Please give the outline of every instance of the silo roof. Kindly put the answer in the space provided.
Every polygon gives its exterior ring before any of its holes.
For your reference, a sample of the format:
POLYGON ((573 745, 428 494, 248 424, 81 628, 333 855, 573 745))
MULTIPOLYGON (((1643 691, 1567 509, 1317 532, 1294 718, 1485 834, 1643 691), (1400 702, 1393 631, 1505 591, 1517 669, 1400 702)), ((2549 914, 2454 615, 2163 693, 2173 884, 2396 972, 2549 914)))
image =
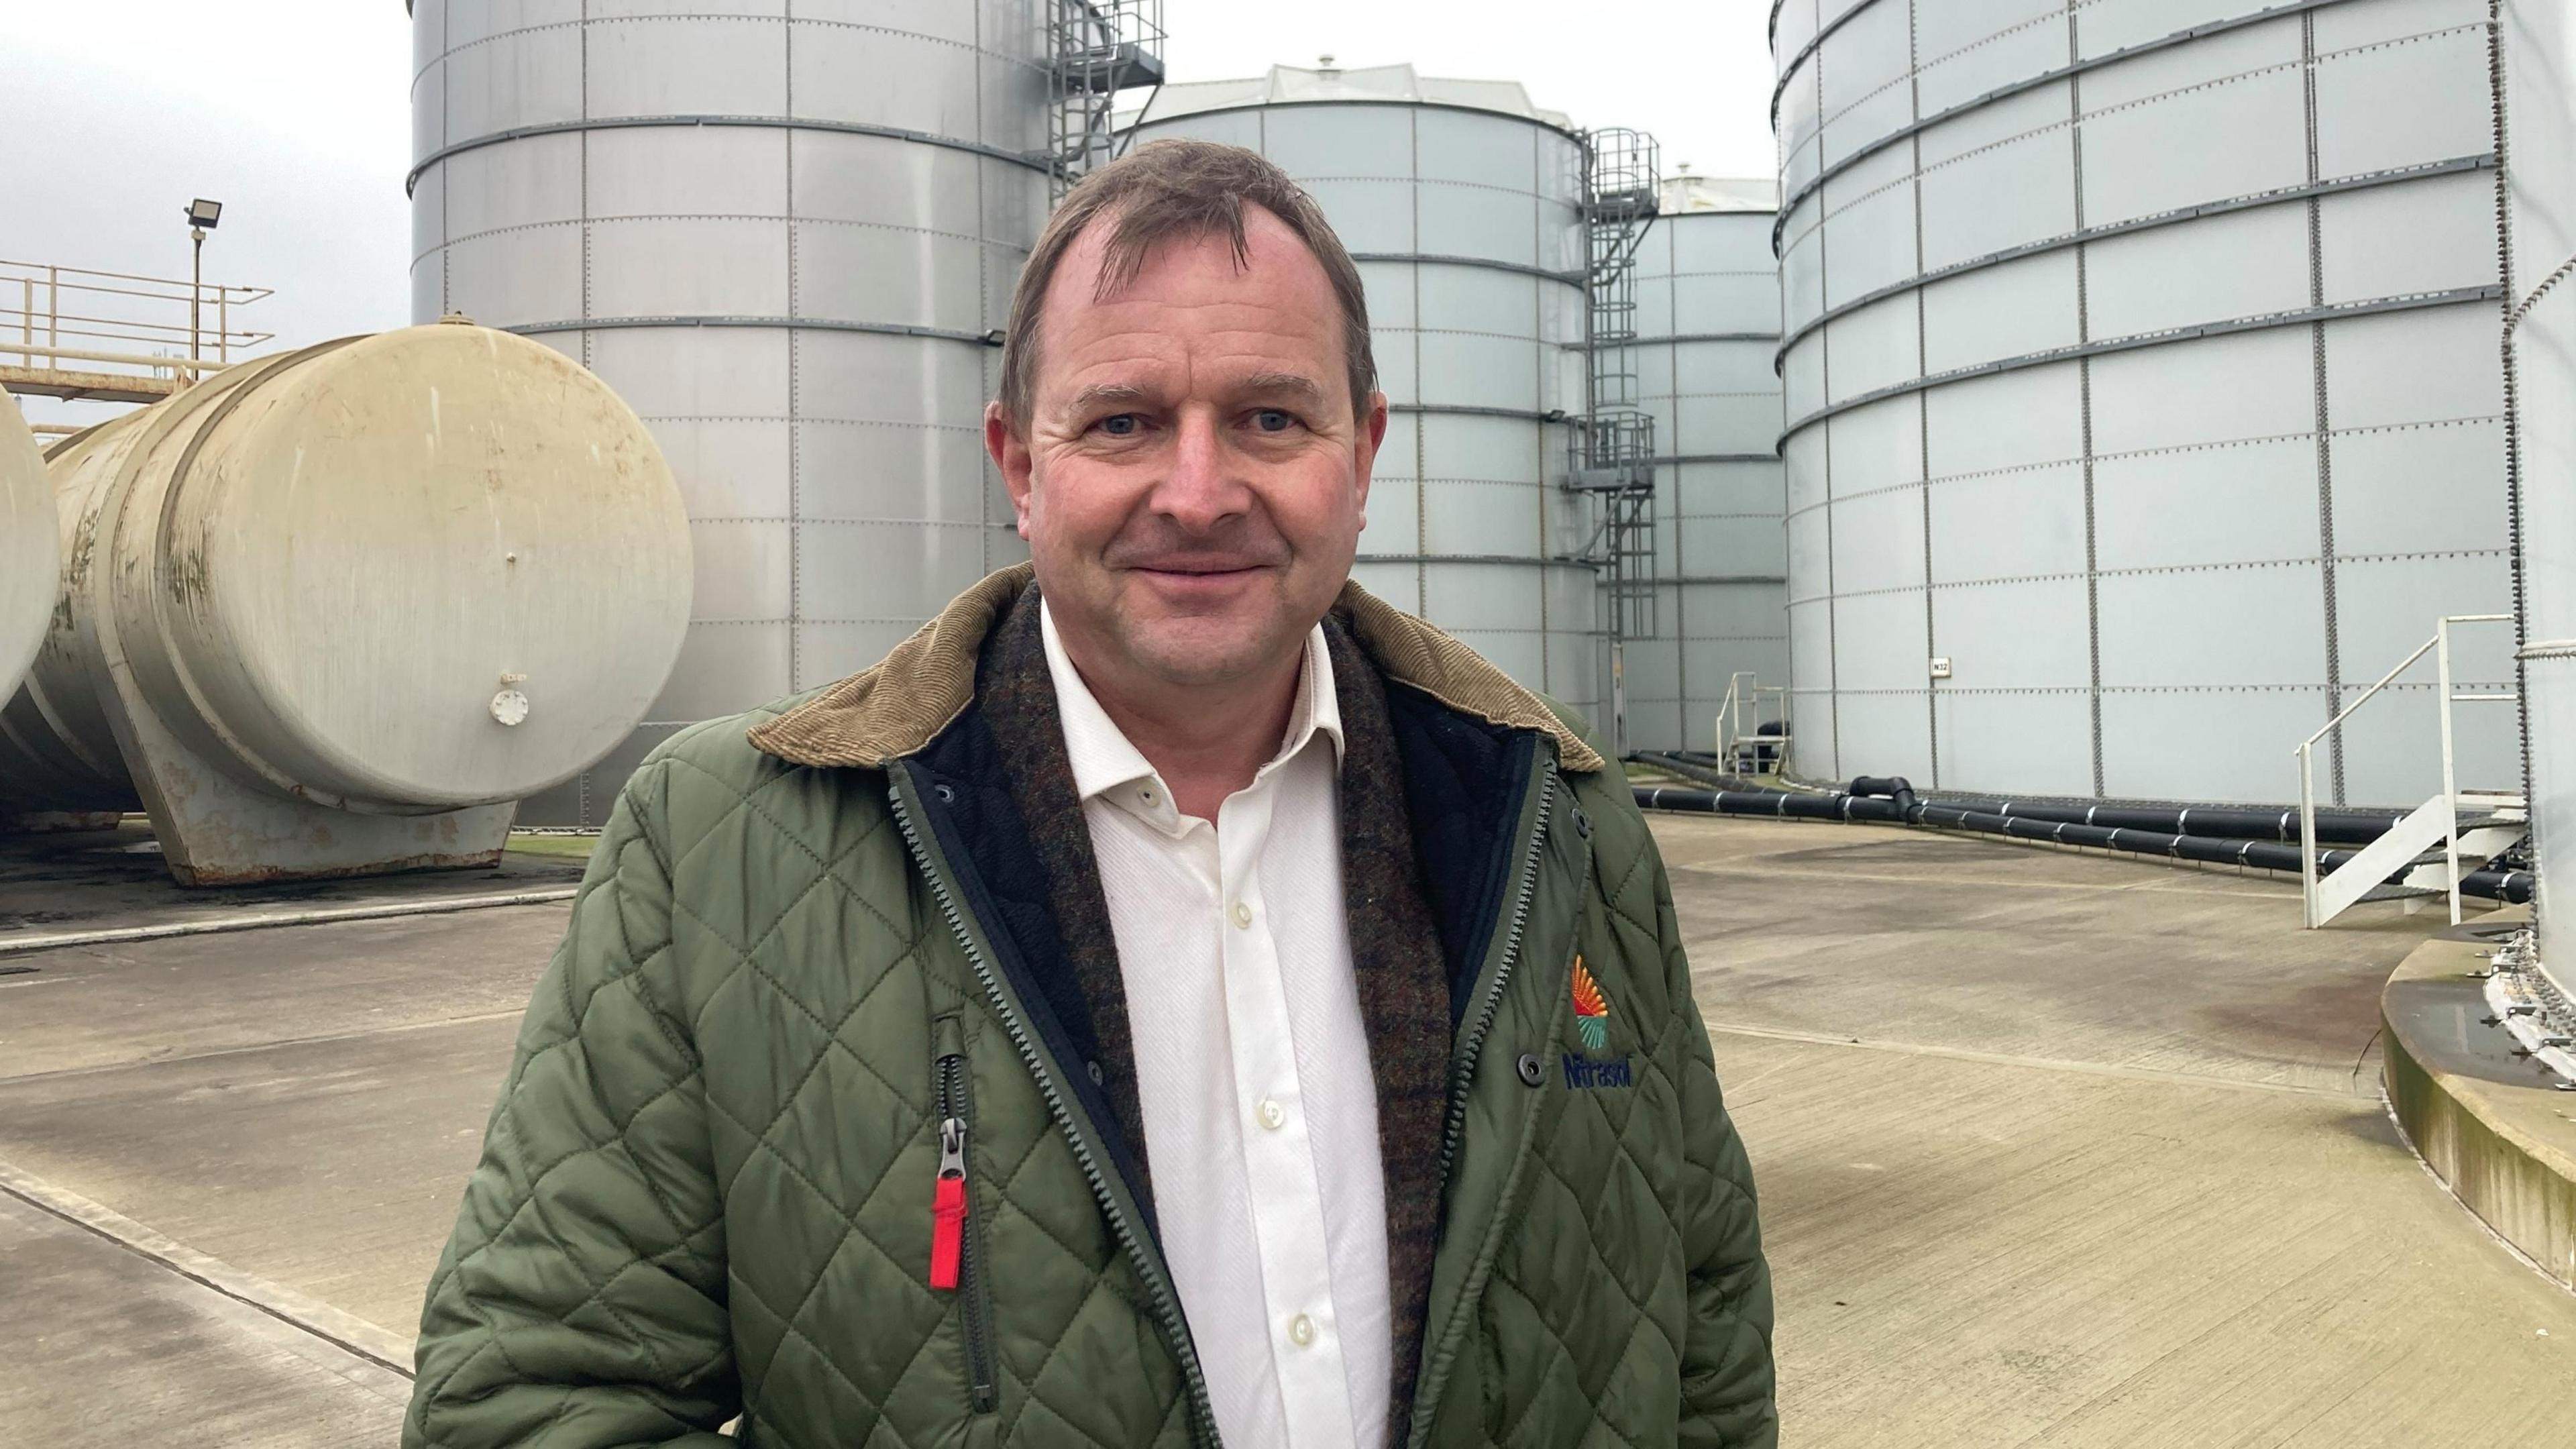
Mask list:
POLYGON ((1696 213, 1775 213, 1779 208, 1779 184, 1776 178, 1720 178, 1684 174, 1667 179, 1662 186, 1661 210, 1664 215, 1696 213))
POLYGON ((1311 103, 1408 103, 1480 110, 1518 117, 1562 130, 1574 129, 1568 115, 1536 106, 1520 82, 1421 77, 1410 63, 1372 67, 1330 68, 1272 67, 1266 75, 1242 79, 1165 84, 1141 113, 1126 113, 1116 120, 1121 128, 1142 122, 1156 122, 1199 113, 1271 105, 1311 103))

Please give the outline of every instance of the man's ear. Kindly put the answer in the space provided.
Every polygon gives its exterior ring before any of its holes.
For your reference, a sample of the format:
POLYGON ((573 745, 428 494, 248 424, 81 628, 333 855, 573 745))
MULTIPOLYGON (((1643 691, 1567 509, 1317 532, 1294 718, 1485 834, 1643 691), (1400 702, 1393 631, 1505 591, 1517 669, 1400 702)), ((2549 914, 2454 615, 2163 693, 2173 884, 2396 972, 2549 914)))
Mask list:
POLYGON ((988 453, 1000 473, 1014 508, 1017 531, 1025 540, 1029 535, 1033 477, 1031 452, 1024 436, 1012 426, 1012 421, 1000 401, 989 402, 984 417, 984 438, 988 453))
POLYGON ((1372 392, 1360 418, 1355 447, 1355 468, 1356 502, 1365 528, 1365 512, 1373 477, 1374 460, 1382 445, 1389 419, 1387 399, 1383 392, 1372 392))

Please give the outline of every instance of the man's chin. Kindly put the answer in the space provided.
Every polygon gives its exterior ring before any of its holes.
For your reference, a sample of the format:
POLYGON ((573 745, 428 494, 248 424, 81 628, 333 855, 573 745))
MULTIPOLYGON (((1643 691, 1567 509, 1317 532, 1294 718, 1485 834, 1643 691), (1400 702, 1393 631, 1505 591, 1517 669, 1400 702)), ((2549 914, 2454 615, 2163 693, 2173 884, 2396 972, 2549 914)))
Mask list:
POLYGON ((1303 634, 1266 609, 1255 619, 1237 615, 1189 614, 1132 617, 1122 621, 1127 653, 1169 684, 1185 686, 1213 685, 1259 675, 1302 647, 1303 634))

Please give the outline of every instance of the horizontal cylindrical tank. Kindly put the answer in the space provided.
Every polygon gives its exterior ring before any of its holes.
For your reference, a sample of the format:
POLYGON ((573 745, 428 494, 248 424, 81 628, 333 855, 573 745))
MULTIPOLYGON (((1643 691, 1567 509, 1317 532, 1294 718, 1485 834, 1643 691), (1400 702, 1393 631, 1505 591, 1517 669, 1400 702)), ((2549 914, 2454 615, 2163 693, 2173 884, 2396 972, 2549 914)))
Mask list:
POLYGON ((1788 683, 1782 471, 1777 444, 1783 421, 1780 380, 1772 366, 1780 335, 1780 296, 1770 237, 1777 208, 1777 181, 1681 177, 1663 188, 1661 214, 1644 236, 1636 256, 1637 348, 1642 400, 1656 421, 1659 637, 1626 642, 1627 723, 1632 747, 1720 749, 1712 730, 1732 678, 1742 672, 1768 688, 1788 683))
POLYGON ((627 736, 668 675, 687 618, 691 577, 685 513, 659 449, 632 412, 599 380, 557 352, 506 333, 451 323, 337 341, 235 367, 170 399, 59 443, 49 459, 65 541, 62 598, 35 669, 0 721, 0 807, 34 810, 136 809, 138 789, 112 720, 144 708, 200 759, 268 795, 365 814, 413 815, 516 800, 573 776, 627 736))
POLYGON ((30 428, 6 393, 0 391, 0 699, 13 692, 41 641, 55 598, 54 581, 59 571, 55 511, 51 486, 30 428))
MULTIPOLYGON (((2437 615, 2502 612, 2509 600, 2485 5, 2478 0, 2089 0, 1781 0, 1774 29, 1782 158, 1790 604, 1799 766, 1813 777, 1896 771, 1944 788, 2023 795, 2282 802, 2299 789, 2292 750, 2434 633, 2437 615)), ((2411 806, 2442 788, 2430 660, 2320 744, 2316 784, 2323 803, 2411 806)), ((2516 778, 2511 710, 2473 703, 2458 710, 2461 786, 2512 789, 2516 778)), ((2454 667, 2463 692, 2500 692, 2512 669, 2503 629, 2460 630, 2454 667)))
POLYGON ((827 682, 873 663, 985 572, 1026 558, 1007 495, 984 456, 980 431, 1013 285, 1048 209, 1050 146, 1046 8, 1030 0, 541 3, 417 0, 413 9, 412 321, 426 323, 451 310, 542 340, 580 359, 634 405, 669 457, 689 511, 697 570, 694 616, 677 667, 634 736, 577 782, 530 801, 522 816, 542 824, 599 826, 640 756, 684 726, 827 682))
POLYGON ((1318 201, 1362 273, 1390 424, 1378 459, 1354 576, 1364 587, 1454 633, 1525 684, 1592 712, 1603 695, 1599 608, 1592 569, 1569 558, 1587 543, 1583 504, 1565 491, 1573 431, 1568 419, 1586 408, 1586 233, 1581 220, 1582 146, 1564 116, 1537 108, 1517 83, 1441 80, 1398 65, 1345 71, 1274 67, 1266 77, 1164 86, 1130 128, 1134 140, 1190 136, 1248 147, 1279 165, 1318 201))

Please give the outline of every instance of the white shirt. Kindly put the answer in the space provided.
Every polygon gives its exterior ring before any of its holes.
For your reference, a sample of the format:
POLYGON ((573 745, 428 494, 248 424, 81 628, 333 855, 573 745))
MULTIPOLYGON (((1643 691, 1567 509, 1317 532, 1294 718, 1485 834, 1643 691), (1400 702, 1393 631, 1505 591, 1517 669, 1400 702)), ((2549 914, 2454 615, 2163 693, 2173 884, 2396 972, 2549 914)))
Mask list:
POLYGON ((1231 1449, 1385 1444, 1391 1355, 1384 1188, 1372 1070, 1348 940, 1337 803, 1342 726, 1321 627, 1310 632, 1293 710, 1278 754, 1220 807, 1214 823, 1179 814, 1165 781, 1106 714, 1074 668, 1042 603, 1042 632, 1071 764, 1101 879, 1127 996, 1141 1111, 1161 1241, 1202 1365, 1218 1431, 1231 1449))

